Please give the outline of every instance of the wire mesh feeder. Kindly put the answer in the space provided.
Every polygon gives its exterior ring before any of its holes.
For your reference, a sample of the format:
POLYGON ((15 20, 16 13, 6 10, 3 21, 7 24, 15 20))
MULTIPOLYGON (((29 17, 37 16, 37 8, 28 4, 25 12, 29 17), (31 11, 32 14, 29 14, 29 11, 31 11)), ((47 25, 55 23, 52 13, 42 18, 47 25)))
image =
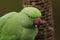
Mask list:
POLYGON ((51 4, 51 0, 24 0, 24 7, 32 6, 38 8, 42 13, 42 19, 41 17, 42 23, 40 25, 38 34, 35 39, 36 40, 54 40, 54 29, 53 24, 52 13, 51 4))

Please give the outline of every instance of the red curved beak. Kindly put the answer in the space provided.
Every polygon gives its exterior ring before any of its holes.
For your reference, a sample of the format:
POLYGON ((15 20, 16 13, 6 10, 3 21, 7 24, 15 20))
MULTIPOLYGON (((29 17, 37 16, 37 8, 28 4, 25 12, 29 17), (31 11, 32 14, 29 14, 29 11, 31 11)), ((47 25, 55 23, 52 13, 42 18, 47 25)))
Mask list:
POLYGON ((39 28, 40 26, 40 22, 41 24, 40 18, 38 18, 34 20, 34 26, 39 28))

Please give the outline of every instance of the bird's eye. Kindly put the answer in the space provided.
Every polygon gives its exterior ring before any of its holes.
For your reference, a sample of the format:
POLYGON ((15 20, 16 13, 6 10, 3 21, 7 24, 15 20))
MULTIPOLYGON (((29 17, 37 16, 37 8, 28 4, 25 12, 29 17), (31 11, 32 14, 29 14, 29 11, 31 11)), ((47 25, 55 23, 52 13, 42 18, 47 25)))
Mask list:
POLYGON ((33 18, 32 17, 28 15, 29 18, 33 18))
POLYGON ((28 17, 30 17, 29 15, 28 17))
POLYGON ((26 14, 29 18, 33 18, 31 16, 26 13, 26 14))
POLYGON ((31 18, 33 17, 29 16, 27 17, 31 18))

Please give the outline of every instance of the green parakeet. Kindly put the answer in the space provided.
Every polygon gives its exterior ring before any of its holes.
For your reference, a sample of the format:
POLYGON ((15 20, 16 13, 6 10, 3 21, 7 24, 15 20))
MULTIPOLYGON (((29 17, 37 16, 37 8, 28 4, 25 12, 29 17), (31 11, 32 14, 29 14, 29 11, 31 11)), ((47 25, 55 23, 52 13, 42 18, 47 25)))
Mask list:
POLYGON ((1 17, 0 18, 0 40, 34 40, 38 32, 38 25, 40 22, 41 13, 37 8, 31 7, 25 7, 24 9, 19 12, 12 12, 8 13, 5 15, 1 17))

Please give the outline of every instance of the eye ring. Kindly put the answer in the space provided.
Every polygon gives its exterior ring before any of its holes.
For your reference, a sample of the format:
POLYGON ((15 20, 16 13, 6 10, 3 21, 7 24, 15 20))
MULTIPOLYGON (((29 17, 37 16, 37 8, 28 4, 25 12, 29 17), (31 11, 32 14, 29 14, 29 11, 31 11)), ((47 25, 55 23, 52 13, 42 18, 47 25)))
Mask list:
POLYGON ((31 18, 31 16, 27 16, 30 18, 31 18))
POLYGON ((30 16, 29 16, 26 12, 26 14, 29 18, 33 18, 30 16))

